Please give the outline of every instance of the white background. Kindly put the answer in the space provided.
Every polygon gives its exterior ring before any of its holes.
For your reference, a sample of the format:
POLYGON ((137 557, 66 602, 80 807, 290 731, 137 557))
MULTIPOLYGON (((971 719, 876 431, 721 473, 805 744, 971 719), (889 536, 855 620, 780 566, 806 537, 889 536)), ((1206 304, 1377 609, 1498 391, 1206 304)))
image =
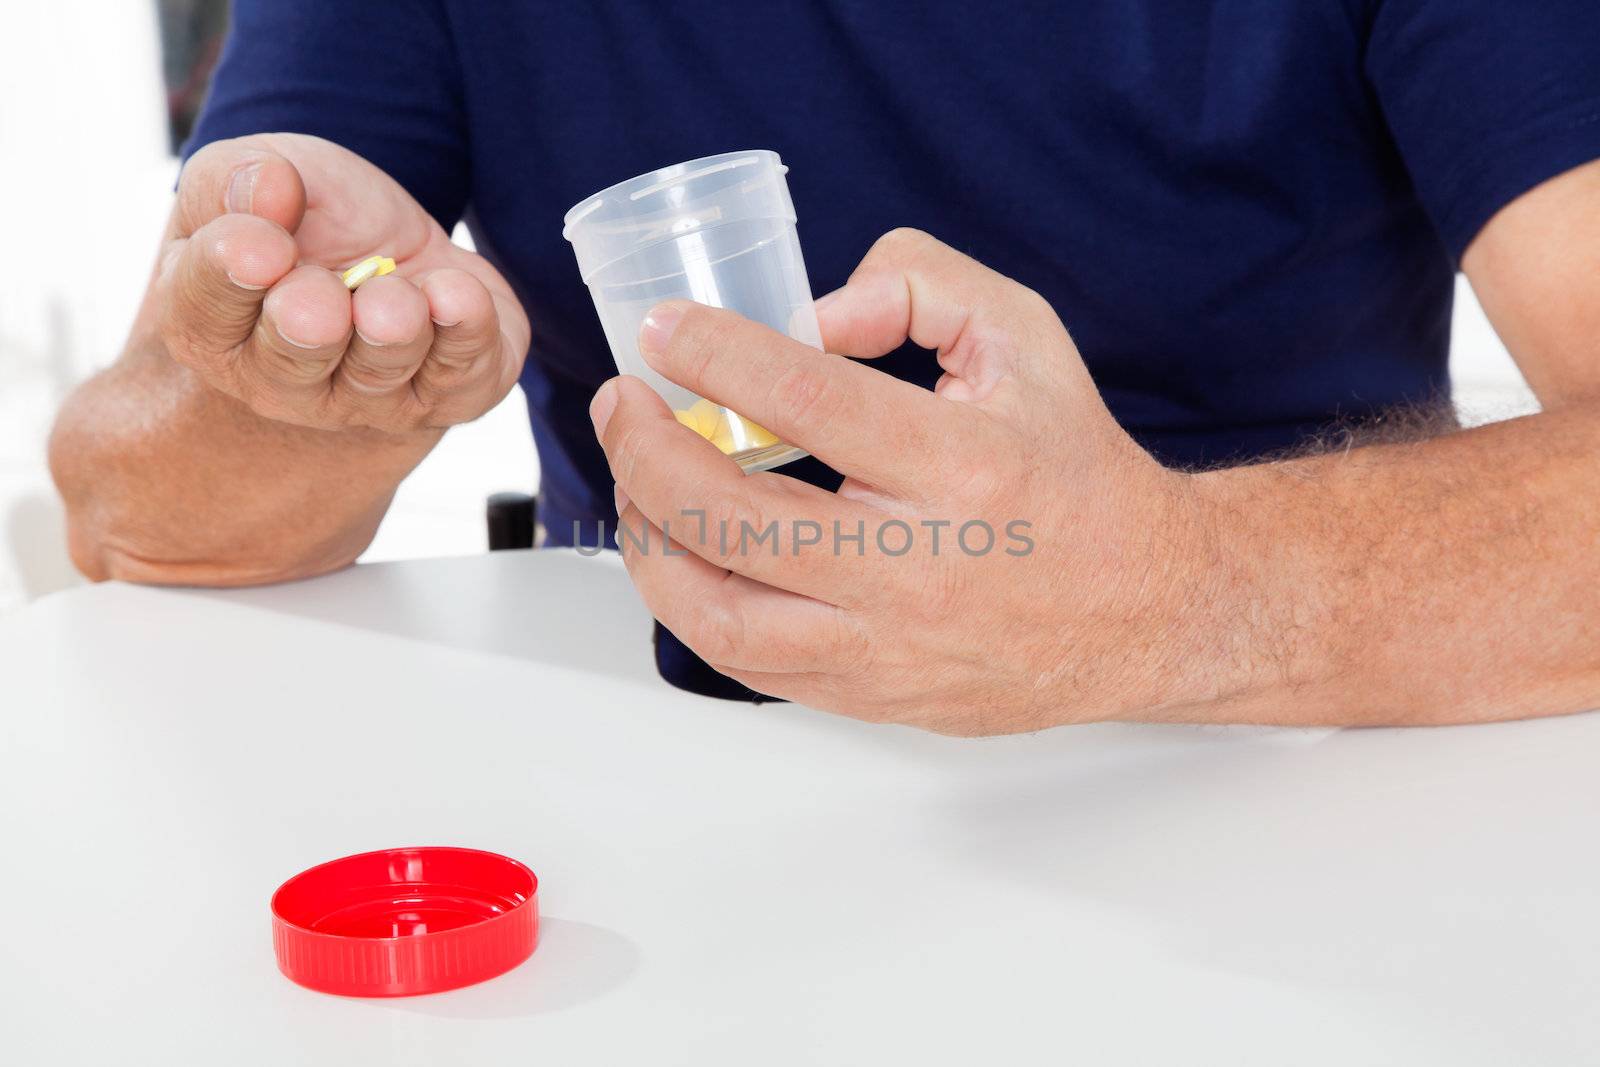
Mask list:
MULTIPOLYGON (((168 154, 153 5, 135 0, 57 0, 8 6, 0 20, 0 201, 6 221, 0 264, 0 613, 74 580, 60 544, 60 514, 46 473, 44 442, 55 406, 73 383, 115 358, 142 291, 170 198, 177 165, 168 154)), ((538 474, 519 391, 474 425, 456 429, 401 489, 367 560, 470 554, 484 550, 482 499, 493 490, 531 488, 538 474)), ((1475 418, 1503 417, 1533 406, 1521 379, 1463 284, 1452 360, 1459 403, 1475 418)))

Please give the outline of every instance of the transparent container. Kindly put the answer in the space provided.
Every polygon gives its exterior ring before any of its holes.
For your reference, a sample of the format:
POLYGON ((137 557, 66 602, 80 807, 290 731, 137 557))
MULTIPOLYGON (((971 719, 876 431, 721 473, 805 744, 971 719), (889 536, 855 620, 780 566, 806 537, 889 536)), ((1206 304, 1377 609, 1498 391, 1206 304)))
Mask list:
POLYGON ((619 370, 646 380, 676 412, 678 419, 734 458, 746 472, 770 469, 806 454, 757 424, 658 375, 643 362, 636 342, 647 311, 662 301, 680 298, 729 309, 821 350, 821 339, 795 226, 796 217, 784 175, 788 170, 774 152, 758 150, 720 154, 660 169, 613 186, 581 202, 566 214, 563 235, 571 242, 619 370))

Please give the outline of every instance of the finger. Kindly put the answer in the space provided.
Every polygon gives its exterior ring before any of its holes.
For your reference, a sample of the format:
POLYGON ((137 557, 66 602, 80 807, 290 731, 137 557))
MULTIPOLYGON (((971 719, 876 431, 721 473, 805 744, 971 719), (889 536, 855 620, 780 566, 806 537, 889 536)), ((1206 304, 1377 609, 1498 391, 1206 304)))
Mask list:
POLYGON ((412 388, 437 421, 447 425, 474 419, 503 398, 516 380, 522 361, 505 335, 505 319, 499 303, 481 279, 462 269, 446 268, 429 271, 415 279, 427 303, 433 334, 433 346, 412 380, 412 388))
POLYGON ((232 213, 248 214, 272 221, 289 232, 296 231, 304 215, 306 200, 304 181, 292 163, 253 137, 214 142, 200 149, 188 160, 180 174, 169 237, 187 237, 221 215, 232 213))
POLYGON ((826 349, 868 359, 895 351, 909 340, 923 348, 943 350, 955 347, 980 309, 1016 305, 1031 291, 921 231, 903 228, 892 231, 875 242, 844 287, 818 300, 816 309, 826 349))
POLYGON ((1045 300, 1030 289, 986 267, 918 230, 894 230, 876 242, 846 285, 817 303, 821 333, 829 350, 869 359, 895 350, 908 341, 933 350, 946 375, 937 388, 938 396, 1003 413, 1009 419, 1059 420, 1063 403, 1076 396, 1092 407, 1099 404, 1098 394, 1063 325, 1045 300), (1038 403, 1041 392, 1054 398, 1047 404, 1038 403))
POLYGON ((883 516, 865 505, 774 473, 745 476, 736 465, 695 432, 680 425, 660 397, 638 378, 613 378, 597 394, 590 410, 617 486, 649 519, 708 562, 763 583, 839 606, 856 605, 879 590, 882 568, 867 567, 861 555, 834 551, 834 525, 852 535, 859 529, 869 538, 883 516))
POLYGON ((337 422, 328 410, 331 396, 329 381, 347 349, 352 330, 350 294, 336 275, 323 268, 301 264, 267 294, 255 331, 240 357, 238 374, 242 384, 242 397, 262 415, 304 425, 331 425, 337 422))
POLYGON ((415 285, 396 274, 371 279, 354 292, 351 299, 354 336, 334 375, 335 400, 361 409, 394 404, 401 393, 406 402, 415 403, 410 381, 428 355, 434 337, 427 299, 415 285))
POLYGON ((292 270, 297 254, 294 239, 277 223, 248 215, 229 214, 215 218, 188 238, 170 243, 156 282, 163 289, 161 329, 173 357, 195 366, 230 352, 250 338, 268 290, 292 270))
POLYGON ((640 333, 640 350, 646 362, 665 377, 734 410, 834 467, 894 496, 916 500, 939 492, 939 472, 956 468, 955 459, 983 451, 981 430, 962 409, 922 388, 794 340, 732 312, 685 301, 674 301, 652 308, 640 333))
POLYGON ((719 568, 684 547, 668 537, 632 503, 619 515, 619 546, 631 578, 653 615, 670 631, 715 668, 780 673, 842 669, 861 641, 848 615, 839 608, 765 585, 719 568))

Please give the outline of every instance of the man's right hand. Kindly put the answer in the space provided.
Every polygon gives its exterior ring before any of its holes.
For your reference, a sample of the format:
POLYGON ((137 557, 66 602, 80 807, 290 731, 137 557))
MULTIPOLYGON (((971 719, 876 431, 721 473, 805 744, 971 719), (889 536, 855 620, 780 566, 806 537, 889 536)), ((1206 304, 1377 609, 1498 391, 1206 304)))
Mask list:
POLYGON ((474 419, 502 400, 517 379, 530 337, 529 321, 509 285, 486 260, 454 245, 427 212, 389 175, 337 144, 306 135, 274 134, 213 143, 194 154, 184 169, 152 291, 162 339, 171 358, 195 372, 203 382, 272 421, 325 430, 360 427, 392 432, 438 430, 474 419), (391 256, 398 268, 350 293, 336 273, 372 255, 391 256))

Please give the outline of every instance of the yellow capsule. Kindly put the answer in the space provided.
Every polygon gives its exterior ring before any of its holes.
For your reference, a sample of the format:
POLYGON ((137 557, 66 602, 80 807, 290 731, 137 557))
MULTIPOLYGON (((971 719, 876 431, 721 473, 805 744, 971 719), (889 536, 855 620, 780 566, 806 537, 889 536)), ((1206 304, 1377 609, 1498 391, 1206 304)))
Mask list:
POLYGON ((396 268, 395 262, 392 258, 381 256, 372 256, 342 272, 341 279, 348 289, 354 290, 373 277, 379 277, 393 272, 396 268))
POLYGON ((737 450, 737 446, 735 442, 731 427, 726 419, 719 419, 713 433, 708 437, 712 444, 725 454, 731 454, 737 450))
POLYGON ((689 428, 698 434, 702 432, 695 414, 690 408, 685 410, 675 410, 674 414, 677 420, 683 425, 689 428))
POLYGON ((732 411, 726 411, 724 418, 726 429, 721 433, 728 443, 725 452, 743 452, 761 448, 777 443, 777 438, 758 424, 732 411))
POLYGON ((714 432, 719 413, 715 405, 702 399, 687 409, 679 410, 673 412, 678 421, 702 436, 709 439, 714 432))
POLYGON ((755 449, 768 447, 778 443, 778 438, 762 426, 748 419, 741 419, 744 430, 745 449, 755 449))
POLYGON ((687 409, 673 411, 677 420, 711 442, 723 452, 729 454, 768 447, 778 443, 778 438, 769 431, 755 423, 721 407, 710 400, 701 399, 687 409))

